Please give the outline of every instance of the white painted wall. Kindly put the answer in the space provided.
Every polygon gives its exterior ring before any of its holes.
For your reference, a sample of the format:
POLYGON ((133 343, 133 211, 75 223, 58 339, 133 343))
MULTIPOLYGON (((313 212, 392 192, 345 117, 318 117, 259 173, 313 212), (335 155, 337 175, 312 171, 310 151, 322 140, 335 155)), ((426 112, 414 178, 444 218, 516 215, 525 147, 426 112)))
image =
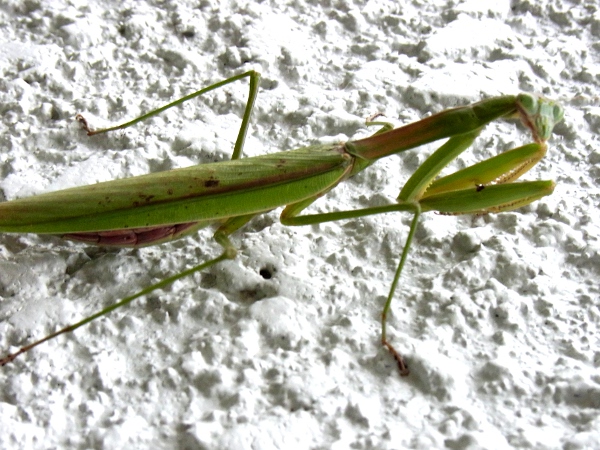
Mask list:
MULTIPOLYGON (((262 72, 263 81, 246 146, 247 156, 368 135, 363 119, 380 111, 396 124, 410 123, 434 112, 495 95, 533 91, 561 101, 567 112, 550 143, 549 154, 526 178, 556 180, 556 193, 520 211, 482 217, 424 215, 390 318, 390 338, 406 355, 413 374, 401 379, 390 356, 379 345, 379 316, 411 218, 405 213, 298 228, 281 227, 277 210, 256 219, 233 238, 241 250, 239 258, 176 284, 69 335, 47 343, 0 370, 0 447, 5 448, 201 448, 210 449, 599 448, 599 248, 600 111, 598 107, 600 15, 597 1, 306 1, 281 1, 100 1, 6 2, 0 10, 1 125, 0 188, 5 199, 228 158, 233 145, 248 87, 243 82, 125 131, 90 139, 72 119, 80 112, 95 126, 110 125, 249 68, 262 72), (269 281, 258 274, 265 266, 275 272, 269 281)), ((0 346, 3 354, 83 317, 156 281, 219 253, 207 229, 195 237, 141 250, 104 250, 32 235, 0 235, 0 346)), ((380 205, 395 199, 403 183, 434 146, 387 158, 336 189, 312 208, 312 212, 380 205)), ((527 142, 529 133, 514 123, 494 123, 456 164, 458 168, 527 142)))

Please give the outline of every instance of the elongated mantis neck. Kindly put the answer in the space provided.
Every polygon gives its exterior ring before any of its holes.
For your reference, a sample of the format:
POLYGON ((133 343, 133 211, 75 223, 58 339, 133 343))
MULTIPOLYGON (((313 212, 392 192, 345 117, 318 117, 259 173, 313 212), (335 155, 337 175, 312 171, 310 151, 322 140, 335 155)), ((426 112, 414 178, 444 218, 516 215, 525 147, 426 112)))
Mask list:
POLYGON ((517 111, 517 96, 502 96, 488 99, 469 106, 458 107, 438 113, 414 123, 383 133, 376 134, 370 137, 346 143, 346 148, 349 153, 359 158, 371 161, 420 146, 440 139, 476 131, 490 122, 503 116, 513 116, 517 111))

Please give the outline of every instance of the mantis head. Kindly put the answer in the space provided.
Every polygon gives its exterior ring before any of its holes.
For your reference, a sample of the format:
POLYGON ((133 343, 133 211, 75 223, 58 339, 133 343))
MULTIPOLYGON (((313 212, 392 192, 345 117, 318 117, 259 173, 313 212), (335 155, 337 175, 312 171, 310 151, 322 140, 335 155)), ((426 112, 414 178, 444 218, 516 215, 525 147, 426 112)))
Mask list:
POLYGON ((550 137, 554 126, 564 118, 564 109, 557 103, 548 99, 530 94, 522 93, 517 96, 516 104, 517 108, 517 113, 524 125, 531 130, 535 142, 541 143, 547 141, 550 137))

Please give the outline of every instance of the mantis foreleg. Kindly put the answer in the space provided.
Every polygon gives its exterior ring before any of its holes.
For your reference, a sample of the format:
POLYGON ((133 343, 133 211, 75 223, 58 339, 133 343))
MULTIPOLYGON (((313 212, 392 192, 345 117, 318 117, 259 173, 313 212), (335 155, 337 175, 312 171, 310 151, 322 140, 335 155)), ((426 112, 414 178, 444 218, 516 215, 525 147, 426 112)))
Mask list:
POLYGON ((544 155, 546 148, 545 143, 530 144, 501 154, 433 182, 439 171, 471 145, 478 133, 476 131, 451 138, 425 161, 409 179, 400 193, 397 204, 356 210, 299 216, 300 212, 310 204, 308 201, 301 204, 290 205, 282 212, 281 223, 291 226, 313 224, 391 212, 408 211, 414 213, 408 235, 381 315, 381 341, 396 360, 401 376, 409 375, 408 367, 402 356, 387 339, 387 318, 398 283, 407 259, 420 216, 423 211, 435 210, 455 214, 498 212, 520 207, 551 193, 554 187, 554 182, 539 181, 505 184, 514 180, 537 162, 544 155), (491 182, 497 183, 486 187, 491 182))

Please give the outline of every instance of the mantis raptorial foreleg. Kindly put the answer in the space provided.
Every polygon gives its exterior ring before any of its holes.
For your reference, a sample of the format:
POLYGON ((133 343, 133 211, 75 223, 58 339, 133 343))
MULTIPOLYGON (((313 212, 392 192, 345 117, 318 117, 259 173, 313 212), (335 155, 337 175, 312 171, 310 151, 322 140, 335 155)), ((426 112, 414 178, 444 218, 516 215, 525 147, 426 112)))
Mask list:
POLYGON ((453 214, 497 212, 518 208, 549 194, 554 190, 554 183, 550 181, 542 181, 519 183, 518 189, 504 183, 514 180, 523 173, 522 167, 529 168, 531 160, 538 161, 545 152, 546 147, 544 143, 531 144, 512 150, 440 179, 432 183, 431 180, 452 160, 471 145, 478 133, 476 132, 452 138, 425 161, 407 182, 399 195, 397 204, 386 206, 339 212, 302 216, 296 216, 302 210, 290 205, 282 213, 281 222, 286 225, 305 225, 391 212, 407 211, 413 213, 413 218, 405 244, 382 312, 381 333, 382 344, 389 350, 396 360, 402 375, 409 375, 408 368, 404 360, 387 339, 387 318, 396 289, 422 212, 432 210, 453 214), (493 182, 497 183, 483 189, 481 187, 493 182))
POLYGON ((214 239, 225 249, 220 256, 157 283, 83 320, 24 347, 0 360, 3 365, 38 345, 59 335, 76 329, 154 290, 163 288, 179 279, 210 267, 226 259, 233 259, 237 252, 228 237, 258 214, 285 205, 280 221, 286 225, 314 224, 384 213, 407 211, 414 215, 382 314, 382 343, 395 357, 402 375, 409 374, 403 359, 387 339, 386 320, 421 213, 431 211, 453 214, 499 212, 522 206, 551 193, 554 187, 552 181, 512 182, 539 161, 546 151, 545 141, 550 137, 554 125, 562 119, 563 109, 553 102, 527 94, 491 98, 472 105, 444 111, 417 122, 392 130, 386 125, 371 137, 342 144, 323 144, 275 154, 241 159, 241 153, 258 87, 259 74, 249 71, 210 86, 121 125, 93 131, 82 117, 77 118, 90 135, 126 128, 172 107, 210 91, 246 77, 250 78, 250 91, 231 161, 203 165, 65 190, 0 204, 0 231, 59 234, 69 239, 102 245, 132 247, 159 243, 189 234, 206 225, 217 224, 214 239), (369 166, 377 159, 407 150, 442 138, 450 138, 420 166, 404 185, 395 203, 386 206, 301 216, 303 210, 342 181, 369 166), (485 125, 496 119, 517 116, 532 132, 534 143, 504 153, 435 181, 439 172, 470 145, 485 125))

